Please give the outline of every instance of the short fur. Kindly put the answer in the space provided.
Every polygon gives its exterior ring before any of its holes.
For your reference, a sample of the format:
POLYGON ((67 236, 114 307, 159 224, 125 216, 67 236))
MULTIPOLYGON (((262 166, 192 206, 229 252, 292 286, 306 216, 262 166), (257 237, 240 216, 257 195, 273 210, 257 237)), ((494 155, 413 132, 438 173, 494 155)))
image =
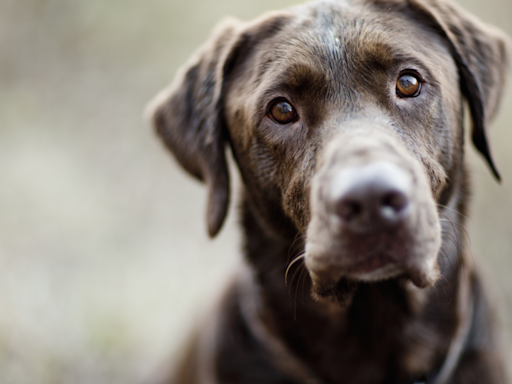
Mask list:
POLYGON ((468 257, 463 234, 469 193, 468 177, 465 165, 463 109, 465 99, 472 115, 472 141, 499 180, 486 137, 486 126, 497 110, 505 82, 507 58, 507 39, 498 31, 479 22, 451 2, 443 0, 325 0, 267 15, 249 24, 227 19, 197 55, 185 66, 172 85, 155 98, 149 109, 156 130, 183 167, 209 186, 207 220, 210 236, 217 235, 229 206, 229 181, 225 150, 229 145, 242 175, 241 221, 244 233, 245 266, 226 293, 207 326, 197 332, 175 373, 165 383, 183 384, 330 383, 370 384, 387 383, 506 383, 505 375, 492 317, 478 273, 468 257), (349 227, 337 216, 333 189, 343 177, 353 184, 363 169, 377 169, 381 164, 407 180, 409 211, 396 227, 362 232, 349 227), (400 71, 413 69, 422 75, 421 95, 413 98, 398 97, 394 89, 400 71), (281 126, 269 117, 269 105, 278 98, 285 98, 296 108, 300 120, 281 126))

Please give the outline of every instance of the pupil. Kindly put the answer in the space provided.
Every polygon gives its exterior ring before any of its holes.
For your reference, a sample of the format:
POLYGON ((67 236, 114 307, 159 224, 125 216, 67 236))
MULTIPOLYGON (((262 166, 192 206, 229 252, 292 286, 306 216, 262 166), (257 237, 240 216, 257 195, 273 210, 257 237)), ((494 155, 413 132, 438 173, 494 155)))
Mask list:
POLYGON ((280 109, 280 113, 284 115, 289 114, 290 114, 293 110, 290 104, 286 102, 282 102, 278 104, 278 108, 280 109))
POLYGON ((417 82, 417 79, 412 76, 403 76, 401 79, 401 87, 406 90, 408 91, 412 91, 415 87, 417 82))

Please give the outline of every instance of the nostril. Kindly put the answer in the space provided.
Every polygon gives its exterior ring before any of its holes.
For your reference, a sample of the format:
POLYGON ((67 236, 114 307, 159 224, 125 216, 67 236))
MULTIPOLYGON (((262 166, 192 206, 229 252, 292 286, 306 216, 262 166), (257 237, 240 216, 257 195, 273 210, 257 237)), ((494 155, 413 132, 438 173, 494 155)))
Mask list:
POLYGON ((337 207, 337 212, 340 217, 345 221, 349 221, 361 215, 363 211, 363 207, 361 203, 355 200, 347 198, 340 201, 337 207))
POLYGON ((412 203, 411 196, 412 183, 409 174, 394 164, 382 161, 358 166, 347 167, 338 173, 334 173, 334 178, 329 186, 329 192, 326 196, 327 208, 337 225, 341 224, 341 228, 354 230, 362 233, 367 232, 388 229, 392 226, 397 226, 406 219, 412 203))
POLYGON ((381 199, 380 211, 383 218, 390 220, 394 220, 405 210, 409 203, 409 199, 403 192, 399 191, 392 191, 386 193, 381 199))

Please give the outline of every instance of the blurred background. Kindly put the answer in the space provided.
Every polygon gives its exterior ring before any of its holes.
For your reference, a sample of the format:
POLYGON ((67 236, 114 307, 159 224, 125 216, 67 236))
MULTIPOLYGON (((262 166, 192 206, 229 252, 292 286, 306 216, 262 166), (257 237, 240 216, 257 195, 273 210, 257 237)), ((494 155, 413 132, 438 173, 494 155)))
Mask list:
MULTIPOLYGON (((186 0, 0 0, 0 384, 117 383, 139 383, 176 352, 188 329, 212 302, 212 287, 217 287, 236 261, 240 242, 233 208, 221 235, 212 242, 206 237, 204 188, 180 171, 141 116, 148 100, 171 81, 176 70, 207 37, 215 24, 229 14, 248 21, 265 11, 293 5, 293 0, 186 0)), ((474 175, 474 198, 469 231, 474 257, 484 270, 505 331, 504 345, 511 346, 512 336, 512 192, 512 83, 490 135, 493 151, 505 182, 500 186, 494 182, 482 161, 468 148, 474 175)), ((496 25, 512 35, 512 3, 508 0, 459 0, 460 4, 483 20, 496 25)))

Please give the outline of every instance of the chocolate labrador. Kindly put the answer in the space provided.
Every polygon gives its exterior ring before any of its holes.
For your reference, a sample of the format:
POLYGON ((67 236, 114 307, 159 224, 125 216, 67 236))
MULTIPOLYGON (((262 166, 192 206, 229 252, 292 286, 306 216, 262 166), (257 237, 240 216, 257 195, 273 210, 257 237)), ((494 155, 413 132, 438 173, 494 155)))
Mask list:
POLYGON ((230 147, 243 179, 240 215, 244 238, 244 266, 202 328, 197 331, 168 384, 312 384, 505 383, 505 375, 491 310, 464 240, 464 227, 470 186, 464 156, 464 106, 467 101, 472 122, 471 139, 495 176, 499 180, 486 137, 486 128, 497 109, 505 83, 507 55, 507 41, 502 33, 480 22, 448 0, 324 0, 273 13, 247 24, 230 19, 221 24, 211 39, 180 72, 173 84, 157 96, 148 109, 156 130, 183 168, 208 186, 207 227, 212 238, 219 232, 229 206, 230 186, 225 150, 230 147))

